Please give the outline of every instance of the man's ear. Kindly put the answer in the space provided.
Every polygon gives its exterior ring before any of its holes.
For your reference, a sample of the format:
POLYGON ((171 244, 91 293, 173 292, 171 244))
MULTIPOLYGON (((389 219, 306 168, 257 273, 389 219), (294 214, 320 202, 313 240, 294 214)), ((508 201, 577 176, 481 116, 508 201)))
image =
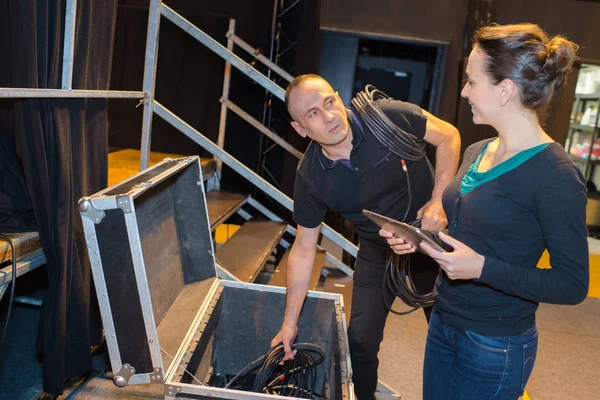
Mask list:
POLYGON ((291 125, 296 131, 299 135, 305 138, 306 136, 306 134, 300 125, 300 124, 295 121, 291 121, 291 125))
POLYGON ((503 107, 510 101, 513 95, 515 90, 515 86, 514 82, 510 79, 507 78, 500 82, 501 95, 500 100, 500 105, 503 107))
POLYGON ((336 96, 339 103, 343 105, 344 104, 337 90, 335 93, 335 97, 336 96))

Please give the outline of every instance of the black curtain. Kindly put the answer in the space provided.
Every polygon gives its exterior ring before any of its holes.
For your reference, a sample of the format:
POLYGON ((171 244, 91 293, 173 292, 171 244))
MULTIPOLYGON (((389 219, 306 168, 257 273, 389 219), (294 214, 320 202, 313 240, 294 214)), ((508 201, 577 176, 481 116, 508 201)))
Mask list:
MULTIPOLYGON (((100 343, 101 328, 77 203, 80 197, 93 193, 107 186, 107 101, 103 99, 20 99, 0 101, 1 157, 3 166, 0 172, 3 185, 0 189, 0 231, 37 230, 46 256, 49 288, 41 309, 38 340, 38 348, 42 357, 44 391, 53 394, 62 394, 65 379, 86 374, 92 370, 90 347, 100 343), (15 205, 24 194, 26 190, 30 201, 15 205), (35 216, 36 223, 33 227, 31 215, 35 216)), ((3 86, 39 88, 60 88, 61 80, 65 7, 66 0, 0 0, 3 86)), ((117 0, 88 0, 78 2, 73 81, 73 89, 108 89, 117 7, 117 0)))
MULTIPOLYGON (((294 76, 311 73, 317 73, 318 68, 320 37, 320 20, 321 0, 306 0, 301 3, 301 12, 296 35, 298 42, 295 60, 294 76)), ((282 169, 282 191, 292 198, 298 159, 290 154, 286 153, 282 169)), ((288 126, 289 141, 294 147, 303 152, 311 141, 303 138, 296 133, 291 126, 288 126)))
MULTIPOLYGON (((155 99, 212 140, 217 141, 220 111, 225 61, 168 20, 163 18, 160 25, 156 79, 155 99)), ((139 90, 142 86, 148 15, 148 0, 144 6, 126 4, 121 0, 118 9, 113 60, 111 86, 112 90, 139 90)), ((110 102, 109 107, 109 142, 111 147, 140 149, 143 107, 136 107, 130 102, 110 102)), ((189 155, 198 154, 204 157, 210 157, 209 153, 157 116, 153 121, 153 127, 151 145, 153 151, 189 155)), ((193 8, 175 9, 191 22, 226 45, 226 34, 229 23, 229 17, 221 15, 206 15, 199 12, 203 5, 198 1, 193 8)), ((174 7, 169 0, 168 5, 174 7)))

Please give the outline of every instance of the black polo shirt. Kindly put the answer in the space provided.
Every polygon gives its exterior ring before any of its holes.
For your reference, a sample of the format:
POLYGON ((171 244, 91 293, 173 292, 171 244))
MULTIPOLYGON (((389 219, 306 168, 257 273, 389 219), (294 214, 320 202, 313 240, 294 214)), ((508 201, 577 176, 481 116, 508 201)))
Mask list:
MULTIPOLYGON (((355 225, 359 235, 361 252, 368 246, 387 250, 387 243, 378 235, 379 227, 361 213, 364 208, 402 221, 409 201, 406 178, 399 157, 390 152, 388 148, 380 143, 362 121, 360 126, 356 124, 349 111, 349 120, 353 135, 351 156, 349 160, 332 161, 323 154, 321 146, 315 142, 311 142, 299 164, 296 175, 294 194, 294 219, 296 223, 307 228, 317 227, 322 221, 328 208, 342 215, 355 225)), ((404 130, 412 133, 420 138, 424 137, 426 129, 426 118, 419 107, 409 103, 389 99, 378 101, 378 105, 391 121, 404 130)), ((428 160, 425 158, 417 162, 406 162, 412 189, 412 200, 407 219, 409 221, 416 219, 416 213, 431 197, 434 181, 433 171, 428 160)))

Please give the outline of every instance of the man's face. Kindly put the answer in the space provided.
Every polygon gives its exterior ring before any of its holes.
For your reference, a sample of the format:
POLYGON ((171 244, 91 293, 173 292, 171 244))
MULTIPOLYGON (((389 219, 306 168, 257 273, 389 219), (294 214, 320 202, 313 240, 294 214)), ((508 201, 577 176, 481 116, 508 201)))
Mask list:
POLYGON ((347 137, 349 130, 348 119, 345 108, 339 96, 325 80, 315 78, 305 80, 291 91, 288 102, 288 110, 294 120, 291 124, 301 136, 310 138, 323 146, 334 146, 343 142, 347 137))

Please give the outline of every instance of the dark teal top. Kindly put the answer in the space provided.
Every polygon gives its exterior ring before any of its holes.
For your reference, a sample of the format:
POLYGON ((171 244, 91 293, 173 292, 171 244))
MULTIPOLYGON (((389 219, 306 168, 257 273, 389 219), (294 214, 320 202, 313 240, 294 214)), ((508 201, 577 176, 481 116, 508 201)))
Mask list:
POLYGON ((551 143, 544 143, 526 150, 520 152, 485 172, 478 172, 478 168, 481 160, 490 142, 486 143, 478 156, 462 179, 461 186, 461 197, 481 184, 488 182, 516 168, 546 148, 551 143))

